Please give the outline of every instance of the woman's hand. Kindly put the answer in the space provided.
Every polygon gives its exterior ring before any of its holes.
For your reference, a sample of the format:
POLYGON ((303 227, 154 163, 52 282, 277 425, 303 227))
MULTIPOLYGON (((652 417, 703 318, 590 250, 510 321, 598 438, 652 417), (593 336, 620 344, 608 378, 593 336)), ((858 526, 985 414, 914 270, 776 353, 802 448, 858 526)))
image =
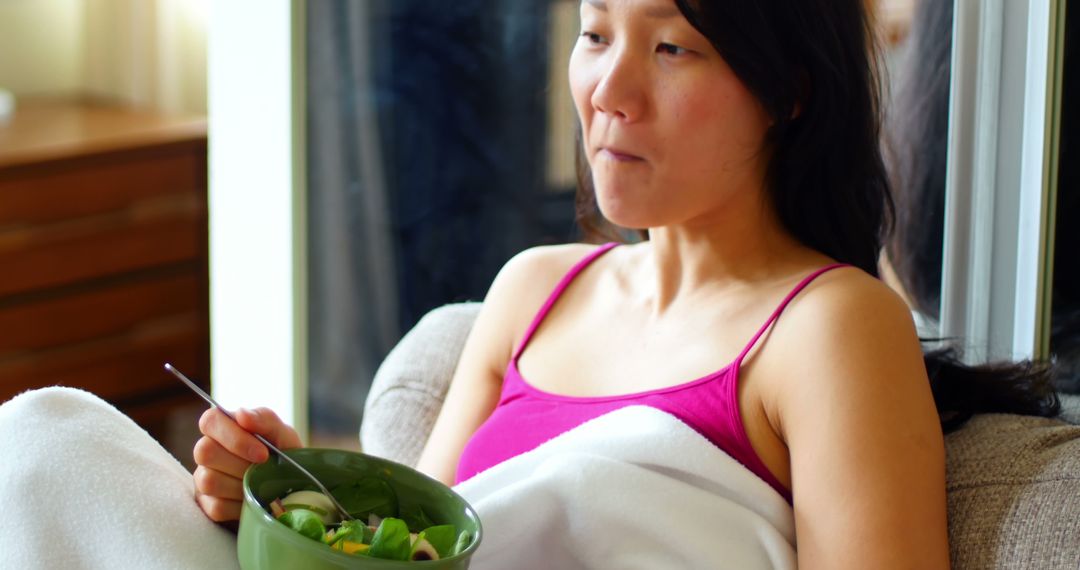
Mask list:
POLYGON ((239 519, 242 497, 242 477, 249 464, 267 461, 270 451, 251 434, 259 434, 279 448, 284 449, 301 447, 302 443, 296 431, 285 423, 272 411, 266 408, 240 409, 234 415, 237 421, 233 421, 215 408, 211 408, 202 415, 199 421, 200 432, 205 435, 194 445, 193 458, 198 465, 193 475, 196 489, 196 501, 209 518, 217 522, 233 521, 239 519))

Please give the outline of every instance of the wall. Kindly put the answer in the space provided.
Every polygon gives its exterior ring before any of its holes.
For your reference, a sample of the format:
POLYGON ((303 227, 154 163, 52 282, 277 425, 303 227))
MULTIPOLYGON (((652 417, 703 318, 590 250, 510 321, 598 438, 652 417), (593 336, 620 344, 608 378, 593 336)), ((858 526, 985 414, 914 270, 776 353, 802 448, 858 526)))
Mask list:
POLYGON ((86 92, 100 97, 173 112, 206 112, 206 37, 205 24, 206 0, 85 0, 84 88, 86 92))
POLYGON ((18 95, 63 95, 78 94, 176 113, 206 113, 206 22, 207 0, 0 0, 0 85, 18 95))
POLYGON ((84 0, 0 0, 0 88, 8 89, 17 95, 72 94, 82 90, 83 76, 81 49, 84 39, 84 28, 83 24, 84 0))

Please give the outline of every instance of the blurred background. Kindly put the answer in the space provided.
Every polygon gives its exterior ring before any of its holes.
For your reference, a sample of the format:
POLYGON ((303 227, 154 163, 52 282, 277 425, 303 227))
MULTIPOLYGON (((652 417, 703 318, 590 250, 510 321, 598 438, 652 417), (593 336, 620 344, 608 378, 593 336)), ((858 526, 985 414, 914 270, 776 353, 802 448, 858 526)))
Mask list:
POLYGON ((209 341, 207 197, 207 0, 0 0, 0 401, 29 388, 57 384, 83 387, 114 403, 173 450, 191 446, 194 419, 201 410, 197 400, 160 369, 169 360, 204 383, 209 383, 209 341))
MULTIPOLYGON (((115 403, 187 463, 203 405, 160 369, 169 360, 233 405, 275 404, 314 445, 355 448, 365 397, 376 368, 391 348, 427 311, 445 303, 480 299, 504 261, 528 246, 577 240, 573 204, 575 119, 565 76, 566 63, 578 33, 578 0, 456 0, 278 0, 273 2, 188 0, 0 0, 0 402, 25 389, 55 384, 84 387, 115 403), (263 237, 272 221, 262 208, 276 197, 283 188, 288 221, 284 246, 263 237), (284 141, 298 167, 278 177, 277 161, 258 149, 280 137, 263 126, 285 123, 284 141), (284 280, 294 287, 238 318, 229 310, 284 280), (289 16, 281 49, 264 49, 257 34, 277 28, 279 15, 289 16), (259 73, 285 68, 286 85, 260 92, 259 73), (269 343, 276 316, 289 322, 284 346, 269 343), (266 111, 268 102, 287 95, 285 111, 266 111), (291 264, 284 273, 259 271, 284 259, 291 264), (282 347, 294 358, 274 360, 282 347), (284 385, 285 400, 269 396, 284 385), (273 361, 268 373, 255 360, 273 361), (247 127, 236 119, 249 111, 247 127)), ((922 55, 911 46, 912 27, 923 4, 950 0, 870 0, 896 95, 905 68, 918 68, 922 55)), ((939 78, 947 112, 914 105, 929 130, 948 131, 948 65, 939 78)), ((948 55, 952 16, 946 26, 935 31, 948 55)), ((940 168, 927 175, 944 188, 944 150, 940 168)), ((943 192, 929 208, 945 209, 943 192)))

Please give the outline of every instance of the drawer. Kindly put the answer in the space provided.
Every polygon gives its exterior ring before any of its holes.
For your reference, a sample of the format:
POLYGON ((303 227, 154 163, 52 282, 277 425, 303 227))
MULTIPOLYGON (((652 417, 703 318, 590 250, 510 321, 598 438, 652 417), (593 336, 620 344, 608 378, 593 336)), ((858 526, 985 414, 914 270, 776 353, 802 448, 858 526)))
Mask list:
POLYGON ((193 142, 151 149, 70 159, 10 168, 0 170, 0 229, 89 217, 126 209, 131 205, 179 194, 193 195, 205 202, 206 184, 206 142, 193 142))
POLYGON ((202 382, 209 381, 207 178, 207 145, 204 120, 175 118, 153 113, 76 101, 27 100, 0 139, 0 402, 24 390, 51 385, 67 385, 89 390, 128 411, 139 411, 149 424, 166 417, 173 406, 183 403, 187 390, 161 367, 170 361, 202 382))
POLYGON ((0 297, 67 285, 86 280, 108 277, 139 270, 195 260, 205 259, 207 246, 205 205, 195 196, 178 196, 138 205, 117 212, 62 222, 12 229, 0 230, 0 297))
POLYGON ((203 314, 207 296, 206 285, 199 276, 198 267, 192 266, 185 274, 149 278, 73 293, 57 298, 49 298, 21 303, 13 306, 0 305, 0 360, 23 354, 116 336, 135 330, 142 324, 156 320, 180 317, 195 317, 203 314))
POLYGON ((24 390, 53 385, 78 387, 92 392, 105 399, 118 404, 144 399, 156 393, 174 391, 179 382, 162 368, 165 362, 172 362, 180 369, 205 381, 208 368, 206 319, 191 317, 178 317, 153 321, 127 333, 57 349, 38 351, 0 360, 0 402, 24 390))

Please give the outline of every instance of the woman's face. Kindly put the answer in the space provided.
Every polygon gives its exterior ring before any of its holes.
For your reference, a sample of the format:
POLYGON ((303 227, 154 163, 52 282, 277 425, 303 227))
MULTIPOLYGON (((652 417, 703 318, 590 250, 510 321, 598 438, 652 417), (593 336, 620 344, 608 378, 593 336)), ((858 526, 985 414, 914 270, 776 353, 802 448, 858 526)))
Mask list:
POLYGON ((583 0, 581 6, 582 31, 568 64, 571 90, 583 129, 584 150, 592 170, 598 205, 605 218, 622 227, 645 228, 685 223, 717 214, 736 197, 757 199, 762 191, 767 154, 761 150, 771 121, 766 112, 708 41, 685 20, 672 0, 583 0))

